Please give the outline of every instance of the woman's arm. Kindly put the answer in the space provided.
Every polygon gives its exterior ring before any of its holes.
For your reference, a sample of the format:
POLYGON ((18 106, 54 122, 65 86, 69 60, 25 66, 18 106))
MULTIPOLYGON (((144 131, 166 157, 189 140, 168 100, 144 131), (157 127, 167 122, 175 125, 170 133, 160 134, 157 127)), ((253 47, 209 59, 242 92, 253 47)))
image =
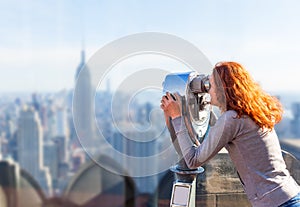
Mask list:
POLYGON ((228 143, 233 140, 233 138, 237 135, 239 124, 239 119, 235 118, 236 114, 234 111, 227 111, 216 121, 215 125, 210 128, 208 133, 208 137, 206 137, 201 145, 196 148, 190 138, 183 119, 181 116, 174 119, 172 121, 177 138, 182 152, 185 160, 189 168, 195 168, 201 166, 215 155, 228 143))

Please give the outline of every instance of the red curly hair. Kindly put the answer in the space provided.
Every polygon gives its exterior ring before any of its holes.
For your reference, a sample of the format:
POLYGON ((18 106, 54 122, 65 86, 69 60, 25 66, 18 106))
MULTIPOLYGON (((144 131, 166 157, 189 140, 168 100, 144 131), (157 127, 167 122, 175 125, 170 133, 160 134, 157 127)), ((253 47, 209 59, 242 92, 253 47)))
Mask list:
POLYGON ((234 62, 221 62, 216 64, 213 70, 213 75, 217 88, 218 100, 221 104, 221 110, 225 111, 229 110, 233 110, 237 112, 237 118, 239 118, 243 115, 248 115, 259 127, 264 128, 273 129, 274 125, 281 120, 283 111, 282 106, 278 99, 270 95, 263 91, 261 87, 254 81, 247 70, 243 66, 238 63, 234 62))

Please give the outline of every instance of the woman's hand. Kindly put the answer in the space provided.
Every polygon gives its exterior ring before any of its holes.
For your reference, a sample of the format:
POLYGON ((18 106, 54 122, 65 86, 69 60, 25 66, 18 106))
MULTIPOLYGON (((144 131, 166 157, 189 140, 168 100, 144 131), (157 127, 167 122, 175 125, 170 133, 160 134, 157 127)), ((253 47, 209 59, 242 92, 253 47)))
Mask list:
POLYGON ((166 120, 168 120, 168 117, 171 117, 171 119, 175 119, 177 117, 181 116, 181 98, 179 94, 175 93, 176 94, 170 94, 168 91, 165 96, 162 97, 161 102, 161 107, 164 112, 166 120))

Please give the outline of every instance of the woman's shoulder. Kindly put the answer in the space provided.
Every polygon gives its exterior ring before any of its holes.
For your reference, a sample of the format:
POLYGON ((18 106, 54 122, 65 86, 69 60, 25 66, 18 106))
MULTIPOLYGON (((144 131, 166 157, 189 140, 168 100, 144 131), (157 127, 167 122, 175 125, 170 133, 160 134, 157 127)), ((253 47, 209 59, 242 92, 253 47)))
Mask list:
POLYGON ((224 112, 220 117, 220 119, 222 119, 227 123, 231 122, 236 124, 240 122, 242 122, 250 118, 246 115, 244 115, 240 117, 238 117, 238 113, 234 110, 228 110, 224 112))
POLYGON ((222 123, 228 125, 232 123, 234 123, 238 121, 237 118, 237 112, 233 110, 229 110, 224 112, 219 116, 218 121, 220 123, 222 123))
POLYGON ((237 118, 237 112, 233 110, 228 110, 224 112, 221 116, 221 117, 224 116, 224 118, 228 119, 229 118, 237 118))
POLYGON ((222 114, 225 123, 226 122, 227 124, 231 123, 232 125, 236 125, 236 126, 240 125, 249 127, 251 126, 256 128, 258 127, 252 119, 247 115, 243 115, 240 117, 238 117, 238 113, 236 111, 232 110, 228 110, 222 114))

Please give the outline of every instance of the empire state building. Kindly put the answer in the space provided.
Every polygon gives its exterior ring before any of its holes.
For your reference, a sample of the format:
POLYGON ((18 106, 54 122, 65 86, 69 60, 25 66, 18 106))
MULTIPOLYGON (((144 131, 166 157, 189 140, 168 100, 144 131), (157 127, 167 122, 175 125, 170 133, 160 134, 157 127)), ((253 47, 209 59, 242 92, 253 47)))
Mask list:
POLYGON ((96 142, 96 137, 94 132, 95 128, 93 101, 92 86, 91 76, 90 71, 85 62, 85 53, 82 49, 81 56, 81 61, 77 69, 75 79, 75 84, 76 82, 73 100, 73 108, 74 122, 78 138, 79 138, 84 147, 86 147, 90 149, 97 146, 96 142))

